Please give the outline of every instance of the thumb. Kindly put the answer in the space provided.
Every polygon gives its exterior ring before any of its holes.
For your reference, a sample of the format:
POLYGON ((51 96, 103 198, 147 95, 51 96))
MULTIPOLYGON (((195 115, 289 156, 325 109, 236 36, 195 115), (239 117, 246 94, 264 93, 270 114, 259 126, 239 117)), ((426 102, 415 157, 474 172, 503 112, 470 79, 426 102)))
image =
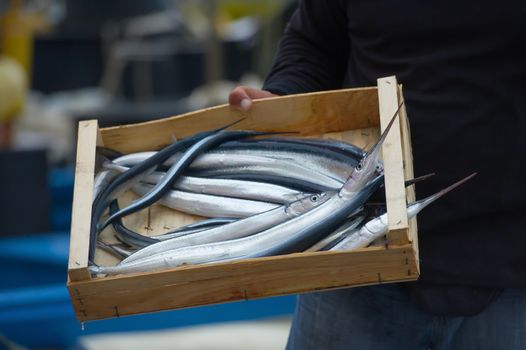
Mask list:
POLYGON ((252 106, 252 100, 257 99, 278 96, 267 91, 249 87, 243 86, 238 86, 231 91, 229 95, 229 104, 245 112, 249 110, 252 106))

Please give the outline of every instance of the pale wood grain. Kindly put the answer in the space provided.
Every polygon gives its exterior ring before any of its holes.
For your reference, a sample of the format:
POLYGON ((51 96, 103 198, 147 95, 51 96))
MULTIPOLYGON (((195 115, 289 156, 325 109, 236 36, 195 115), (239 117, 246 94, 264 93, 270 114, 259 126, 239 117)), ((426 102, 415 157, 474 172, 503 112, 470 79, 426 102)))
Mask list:
POLYGON ((148 122, 102 129, 102 132, 106 146, 125 153, 159 149, 172 141, 173 137, 182 138, 200 131, 221 127, 240 119, 246 118, 232 129, 248 129, 264 131, 294 131, 304 135, 310 135, 350 129, 357 129, 377 126, 379 122, 378 113, 377 88, 371 88, 350 89, 285 96, 254 101, 253 107, 249 113, 243 113, 228 105, 223 105, 181 115, 148 122))
MULTIPOLYGON (((402 142, 402 147, 404 162, 404 169, 405 179, 410 179, 414 178, 413 162, 412 145, 411 140, 410 123, 407 114, 405 104, 401 110, 400 119, 401 126, 402 142)), ((415 217, 409 220, 409 240, 412 244, 414 253, 416 257, 416 264, 419 271, 419 250, 417 228, 417 218, 415 217)), ((406 187, 406 194, 407 202, 410 203, 416 201, 415 186, 406 187)), ((402 101, 403 99, 403 89, 400 85, 399 92, 399 96, 402 101)))
POLYGON ((197 266, 185 266, 170 270, 96 279, 90 283, 80 282, 70 283, 68 287, 71 295, 78 319, 82 321, 178 308, 254 298, 360 285, 412 280, 418 277, 411 245, 387 250, 375 248, 349 252, 331 252, 303 253, 197 266))
MULTIPOLYGON (((388 223, 389 229, 388 240, 389 244, 398 245, 408 243, 408 224, 406 202, 406 194, 404 184, 405 177, 401 143, 402 142, 400 130, 400 117, 397 117, 383 144, 382 150, 384 165, 386 200, 388 216, 388 223)), ((378 79, 378 91, 381 126, 382 131, 386 128, 399 106, 398 91, 398 84, 395 76, 378 79)))
POLYGON ((95 164, 95 157, 98 134, 99 134, 97 120, 80 121, 78 131, 77 156, 75 172, 75 177, 72 210, 72 216, 68 270, 69 277, 72 281, 90 279, 90 273, 87 271, 88 261, 89 234, 91 218, 91 205, 93 198, 93 191, 95 164))

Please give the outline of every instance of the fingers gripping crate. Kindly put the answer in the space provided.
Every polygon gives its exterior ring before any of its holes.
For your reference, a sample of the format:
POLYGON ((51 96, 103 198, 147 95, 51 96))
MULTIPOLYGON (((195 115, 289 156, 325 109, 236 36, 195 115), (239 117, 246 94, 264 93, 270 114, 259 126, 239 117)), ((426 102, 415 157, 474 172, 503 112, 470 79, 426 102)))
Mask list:
MULTIPOLYGON (((378 79, 378 86, 285 96, 255 101, 251 112, 244 113, 224 105, 164 119, 138 124, 99 129, 96 120, 80 122, 79 129, 68 274, 68 287, 77 318, 84 321, 239 300, 363 285, 415 280, 419 275, 416 219, 407 220, 406 202, 414 202, 414 189, 404 187, 404 180, 413 178, 411 144, 405 106, 401 107, 399 115, 382 148, 385 173, 385 186, 389 227, 387 244, 350 251, 298 253, 253 259, 202 265, 190 265, 159 271, 102 277, 92 277, 88 271, 89 231, 95 167, 95 148, 102 145, 124 153, 157 150, 172 142, 174 135, 178 140, 200 131, 220 127, 244 117, 246 118, 234 128, 264 131, 296 131, 299 137, 328 137, 349 141, 360 146, 372 145, 395 112, 404 95, 394 76, 378 79)), ((195 220, 195 218, 157 205, 153 206, 125 219, 126 226, 147 235, 160 233, 195 220)), ((96 250, 95 262, 104 265, 117 263, 102 251, 96 250)), ((111 227, 101 233, 102 239, 111 239, 111 227)), ((127 200, 133 199, 129 193, 127 200)))

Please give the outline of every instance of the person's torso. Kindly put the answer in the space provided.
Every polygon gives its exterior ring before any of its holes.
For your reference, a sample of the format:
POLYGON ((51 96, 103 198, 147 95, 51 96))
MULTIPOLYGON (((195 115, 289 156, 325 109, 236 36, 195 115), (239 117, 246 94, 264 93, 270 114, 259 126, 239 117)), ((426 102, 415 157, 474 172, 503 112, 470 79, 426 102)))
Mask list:
POLYGON ((526 160, 526 1, 504 1, 500 3, 485 1, 388 1, 350 0, 347 7, 350 50, 346 86, 374 86, 378 77, 395 75, 403 86, 412 132, 415 176, 436 172, 436 177, 417 185, 417 196, 422 198, 475 171, 479 174, 470 182, 437 202, 420 214, 418 220, 422 273, 423 280, 438 283, 461 282, 470 285, 503 286, 509 285, 526 287, 526 254, 523 250, 526 240, 526 160))

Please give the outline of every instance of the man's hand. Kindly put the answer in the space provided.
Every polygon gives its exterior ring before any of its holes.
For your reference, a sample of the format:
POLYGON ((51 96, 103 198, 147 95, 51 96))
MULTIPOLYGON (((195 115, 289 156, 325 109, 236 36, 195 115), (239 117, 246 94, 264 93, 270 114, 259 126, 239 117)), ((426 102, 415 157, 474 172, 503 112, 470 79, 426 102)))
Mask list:
POLYGON ((236 107, 242 111, 248 111, 252 106, 252 100, 257 99, 279 96, 267 91, 258 89, 245 86, 238 86, 231 91, 229 95, 229 105, 236 107))

